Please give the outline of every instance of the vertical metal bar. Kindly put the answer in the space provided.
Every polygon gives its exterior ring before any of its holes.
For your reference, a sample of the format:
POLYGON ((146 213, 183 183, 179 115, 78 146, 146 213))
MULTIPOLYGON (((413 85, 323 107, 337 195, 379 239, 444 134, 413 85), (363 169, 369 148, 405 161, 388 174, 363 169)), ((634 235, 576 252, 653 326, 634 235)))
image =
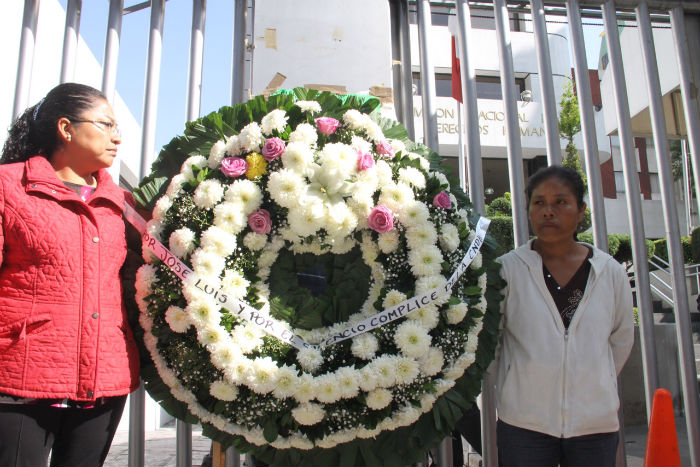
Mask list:
POLYGON ((405 119, 403 123, 411 140, 415 140, 414 110, 413 103, 413 88, 412 67, 410 37, 410 29, 408 15, 408 0, 399 0, 400 12, 400 36, 401 58, 403 77, 402 97, 403 109, 405 119))
POLYGON ((466 128, 467 162, 468 186, 470 199, 475 210, 481 214, 485 214, 485 206, 481 152, 479 129, 478 104, 476 89, 476 76, 473 62, 470 56, 468 47, 472 40, 471 29, 471 20, 468 0, 456 0, 457 19, 459 32, 457 39, 458 43, 461 77, 461 81, 464 110, 464 124, 466 128))
POLYGON ((114 97, 120 40, 122 22, 123 0, 110 0, 108 23, 105 45, 103 64, 102 91, 107 97, 110 102, 113 102, 114 97))
POLYGON ((554 91, 550 51, 543 4, 542 0, 530 0, 536 49, 538 60, 538 67, 542 97, 546 139, 546 146, 549 165, 560 165, 562 160, 561 145, 559 134, 557 110, 554 91))
POLYGON ((141 155, 140 178, 144 177, 149 173, 151 164, 154 158, 154 149, 155 129, 157 111, 159 80, 162 49, 162 39, 165 5, 165 0, 151 0, 151 7, 149 43, 147 63, 146 83, 142 129, 142 140, 141 155))
POLYGON ((520 246, 528 241, 528 225, 526 213, 524 190, 524 175, 520 134, 519 117, 516 103, 517 99, 514 90, 515 79, 514 75, 509 24, 509 16, 505 0, 494 0, 494 14, 499 52, 501 86, 505 111, 507 144, 510 185, 512 195, 515 247, 520 246))
POLYGON ((176 467, 192 467, 192 425, 186 423, 180 420, 176 420, 176 467))
POLYGON ((401 91, 403 87, 402 78, 401 48, 400 39, 400 9, 399 0, 389 0, 390 18, 392 67, 392 82, 393 86, 392 93, 393 102, 396 116, 399 122, 404 122, 405 118, 403 108, 403 101, 401 91))
POLYGON ((188 93, 186 113, 186 117, 188 121, 195 120, 200 116, 203 62, 203 55, 206 9, 206 0, 193 0, 193 7, 189 66, 188 81, 188 93))
POLYGON ((442 467, 449 467, 453 466, 452 438, 449 436, 443 440, 437 448, 437 454, 436 465, 442 467))
POLYGON ((691 200, 692 196, 690 186, 690 174, 688 168, 688 156, 685 139, 680 139, 683 176, 683 188, 684 210, 686 218, 685 228, 686 227, 685 235, 690 235, 692 228, 692 215, 691 200))
POLYGON ((434 69, 431 58, 429 40, 430 36, 429 31, 432 25, 431 18, 431 9, 429 0, 417 0, 417 18, 420 66, 423 127, 423 143, 435 152, 439 152, 439 147, 437 131, 437 116, 434 99, 435 97, 435 80, 434 69))
POLYGON ((233 38, 232 82, 231 104, 244 103, 245 65, 246 30, 247 16, 247 0, 235 0, 233 38))
POLYGON ((463 105, 458 101, 456 102, 457 108, 457 114, 458 122, 457 120, 458 136, 458 164, 460 187, 465 193, 467 188, 466 177, 466 168, 463 127, 463 105))
POLYGON ((601 179, 599 154, 593 110, 592 98, 581 18, 578 0, 567 0, 567 12, 574 62, 575 75, 584 145, 584 158, 589 190, 588 190, 590 206, 592 214, 592 227, 595 245, 603 251, 608 251, 608 239, 601 179))
POLYGON ((128 467, 144 467, 145 457, 145 389, 142 381, 141 384, 137 390, 130 394, 129 399, 129 430, 128 467))
POLYGON ((641 41, 642 55, 645 68, 650 107, 650 114, 657 157, 670 266, 673 281, 674 312, 676 320, 676 330, 686 424, 692 464, 696 466, 700 463, 700 413, 698 403, 699 393, 691 328, 685 272, 678 217, 676 209, 673 176, 670 164, 670 157, 660 83, 647 0, 641 0, 636 9, 636 15, 641 41))
POLYGON ((240 463, 241 458, 240 454, 236 452, 234 447, 232 446, 227 448, 225 452, 225 467, 241 467, 241 461, 240 463))
MULTIPOLYGON (((695 185, 696 199, 698 203, 698 213, 700 214, 700 172, 700 119, 697 105, 694 101, 700 82, 696 82, 694 86, 691 82, 691 60, 689 50, 689 40, 686 34, 685 21, 683 7, 679 6, 671 10, 671 25, 674 41, 675 50, 679 67, 680 86, 688 137, 691 153, 691 164, 696 182, 695 185)), ((693 47, 697 47, 697 43, 693 43, 693 47)))
POLYGON ((636 155, 633 142, 629 107, 623 67, 614 0, 606 0, 602 9, 609 59, 609 72, 611 72, 615 99, 619 138, 626 194, 634 262, 637 297, 640 319, 640 329, 643 367, 645 375, 645 392, 647 407, 647 415, 650 416, 653 394, 658 386, 658 377, 656 371, 655 351, 653 327, 653 314, 649 278, 649 272, 640 195, 639 180, 636 165, 636 155))
POLYGON ((36 34, 39 5, 39 0, 25 0, 24 6, 22 27, 15 91, 13 110, 13 120, 20 116, 28 106, 28 102, 31 80, 36 34))
POLYGON ((82 6, 82 0, 68 0, 66 12, 61 70, 60 75, 60 83, 72 81, 75 68, 77 45, 79 36, 80 18, 82 6))

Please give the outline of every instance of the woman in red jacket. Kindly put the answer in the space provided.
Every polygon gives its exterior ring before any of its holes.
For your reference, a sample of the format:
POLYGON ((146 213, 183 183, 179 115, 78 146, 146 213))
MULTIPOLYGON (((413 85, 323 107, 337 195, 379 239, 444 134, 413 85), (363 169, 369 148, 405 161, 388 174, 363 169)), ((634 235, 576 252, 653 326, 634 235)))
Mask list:
POLYGON ((125 227, 122 215, 128 194, 114 183, 106 169, 114 163, 121 140, 113 110, 103 94, 88 86, 68 82, 53 89, 36 105, 27 109, 12 125, 0 159, 0 341, 0 466, 46 466, 50 451, 52 467, 100 466, 104 461, 123 410, 127 394, 139 386, 138 354, 122 302, 120 272, 126 253, 125 227))

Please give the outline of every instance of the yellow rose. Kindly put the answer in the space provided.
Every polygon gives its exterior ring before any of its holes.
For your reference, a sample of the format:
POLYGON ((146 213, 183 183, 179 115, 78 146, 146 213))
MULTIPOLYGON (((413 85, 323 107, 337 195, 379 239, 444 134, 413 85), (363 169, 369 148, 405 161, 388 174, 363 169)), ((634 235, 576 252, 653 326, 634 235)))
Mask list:
POLYGON ((251 180, 259 177, 267 173, 267 163, 262 155, 256 152, 252 152, 246 156, 246 161, 248 165, 248 169, 246 173, 246 177, 251 180))

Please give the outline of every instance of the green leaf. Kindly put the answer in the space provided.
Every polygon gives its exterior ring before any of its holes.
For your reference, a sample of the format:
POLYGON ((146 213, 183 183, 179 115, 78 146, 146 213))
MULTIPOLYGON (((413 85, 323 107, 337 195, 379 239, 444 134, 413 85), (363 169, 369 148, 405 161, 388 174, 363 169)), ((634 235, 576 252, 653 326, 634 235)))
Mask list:
POLYGON ((279 427, 275 419, 270 419, 264 426, 263 431, 263 435, 266 441, 270 443, 274 442, 277 438, 279 434, 279 427))

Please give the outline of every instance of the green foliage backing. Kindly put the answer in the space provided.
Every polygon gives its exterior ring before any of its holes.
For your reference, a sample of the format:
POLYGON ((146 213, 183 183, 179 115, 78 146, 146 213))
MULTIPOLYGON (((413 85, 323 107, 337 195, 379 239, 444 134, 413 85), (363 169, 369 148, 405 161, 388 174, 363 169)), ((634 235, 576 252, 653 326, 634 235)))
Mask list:
MULTIPOLYGON (((694 262, 691 236, 681 237, 681 243, 683 255, 683 260, 685 264, 690 264, 694 262)), ((654 255, 662 259, 667 262, 669 262, 668 247, 667 238, 661 238, 653 241, 655 248, 654 255)))
POLYGON ((691 240, 692 262, 696 264, 700 262, 700 226, 695 227, 691 233, 691 240))

